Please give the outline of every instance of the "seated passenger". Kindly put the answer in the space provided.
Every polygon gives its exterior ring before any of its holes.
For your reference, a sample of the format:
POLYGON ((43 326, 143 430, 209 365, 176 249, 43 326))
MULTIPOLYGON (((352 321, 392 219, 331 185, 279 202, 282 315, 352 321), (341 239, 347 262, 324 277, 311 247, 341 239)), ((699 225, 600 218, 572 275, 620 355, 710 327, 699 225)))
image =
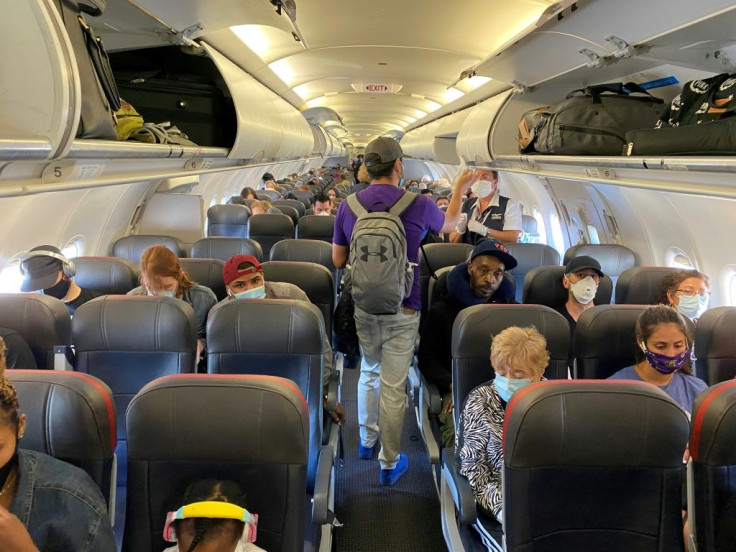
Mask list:
POLYGON ((510 399, 514 392, 532 383, 544 380, 543 375, 549 361, 545 338, 533 327, 520 327, 512 326, 502 331, 493 338, 490 360, 496 376, 493 380, 472 390, 468 396, 462 410, 458 435, 462 435, 462 442, 459 455, 461 460, 460 473, 468 478, 480 511, 502 521, 502 480, 503 458, 502 440, 505 410, 510 399))
POLYGON ((693 336, 685 319, 679 312, 670 306, 659 305, 647 308, 638 318, 635 333, 636 338, 635 353, 636 364, 622 369, 612 375, 609 379, 643 381, 657 386, 674 400, 690 414, 696 396, 708 386, 703 381, 692 375, 690 368, 693 336))
POLYGON ((563 305, 555 309, 564 316, 570 325, 571 339, 574 335, 577 321, 582 312, 595 306, 594 299, 601 279, 604 275, 598 261, 588 256, 579 256, 571 259, 566 266, 561 282, 563 287, 568 290, 568 299, 563 305))
POLYGON ((271 180, 269 180, 265 182, 265 188, 269 190, 273 190, 275 191, 277 189, 275 181, 271 180))
POLYGON ((281 214, 281 211, 277 208, 272 206, 270 202, 262 200, 258 200, 253 202, 250 207, 252 215, 271 214, 281 214))
MULTIPOLYGON (((305 292, 296 285, 286 282, 265 282, 262 265, 253 255, 235 255, 227 261, 223 267, 223 279, 226 286, 228 297, 222 300, 225 301, 236 299, 289 299, 310 302, 305 292)), ((333 353, 326 330, 324 337, 324 359, 323 382, 326 387, 333 368, 333 353)), ((338 423, 342 423, 344 419, 344 409, 342 404, 338 404, 337 412, 327 411, 331 418, 338 423)))
POLYGON ((517 243, 523 228, 522 223, 521 208, 517 202, 498 193, 498 180, 497 171, 488 169, 476 169, 475 174, 476 180, 471 189, 477 198, 463 203, 462 212, 463 217, 459 220, 455 231, 451 233, 450 241, 454 243, 462 243, 477 244, 479 240, 486 238, 493 238, 506 243, 517 243))
POLYGON ((669 305, 676 308, 685 316, 695 323, 708 307, 711 292, 710 279, 703 273, 693 269, 680 271, 670 274, 664 279, 657 299, 658 303, 669 305))
POLYGON ((260 184, 258 188, 260 190, 266 189, 266 182, 275 180, 273 175, 269 172, 267 172, 262 175, 260 184))
POLYGON ((6 350, 5 357, 5 362, 8 369, 38 369, 37 364, 30 348, 24 338, 14 330, 0 327, 0 339, 4 340, 6 350))
POLYGON ((164 541, 178 543, 163 552, 191 552, 195 551, 230 552, 266 552, 254 544, 257 536, 258 515, 248 512, 245 497, 237 483, 230 481, 206 480, 189 485, 182 500, 184 505, 175 512, 169 512, 164 530, 164 541))
POLYGON ((446 196, 440 196, 436 198, 435 202, 438 207, 443 208, 444 206, 445 210, 449 205, 450 203, 450 199, 446 196))
POLYGON ((331 215, 334 208, 334 205, 331 197, 327 194, 323 192, 316 195, 314 199, 314 203, 312 207, 313 211, 315 215, 322 215, 324 216, 331 215))
POLYGON ((432 303, 423 326, 418 353, 418 366, 427 381, 437 386, 440 394, 444 397, 450 393, 452 380, 451 367, 452 362, 451 347, 453 324, 460 311, 470 306, 487 303, 515 303, 513 290, 503 276, 505 270, 511 270, 517 266, 517 261, 503 244, 494 240, 483 240, 471 253, 469 262, 455 266, 447 275, 445 290, 440 290, 439 299, 432 303))
POLYGON ((142 285, 128 292, 128 295, 149 295, 173 297, 183 300, 192 306, 196 315, 198 332, 198 356, 205 349, 206 341, 206 322, 209 311, 217 302, 216 296, 211 289, 193 282, 182 268, 178 258, 173 252, 161 245, 155 245, 150 247, 143 252, 140 263, 141 267, 140 281, 142 285))
POLYGON ((327 194, 332 202, 334 203, 334 201, 337 197, 337 192, 335 188, 330 188, 327 192, 327 194))
POLYGON ((0 338, 0 549, 4 552, 116 552, 116 546, 105 502, 101 492, 86 472, 76 467, 41 453, 17 448, 26 428, 26 415, 19 413, 19 400, 13 385, 5 376, 5 344, 0 338))
POLYGON ((103 294, 96 291, 82 288, 73 281, 75 270, 73 264, 64 256, 58 248, 48 245, 44 245, 33 248, 20 259, 20 271, 24 278, 21 288, 22 292, 41 291, 45 294, 63 301, 72 315, 79 306, 103 294))
POLYGON ((240 191, 240 196, 245 199, 257 199, 256 191, 253 188, 249 187, 245 187, 240 191))

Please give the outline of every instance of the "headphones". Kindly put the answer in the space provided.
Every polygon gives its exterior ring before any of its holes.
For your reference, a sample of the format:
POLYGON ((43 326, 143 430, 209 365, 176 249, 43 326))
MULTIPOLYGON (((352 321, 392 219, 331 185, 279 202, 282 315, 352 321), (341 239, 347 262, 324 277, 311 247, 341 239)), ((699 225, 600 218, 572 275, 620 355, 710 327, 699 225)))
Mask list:
POLYGON ((26 279, 28 276, 23 264, 27 261, 33 258, 40 257, 50 257, 62 262, 62 270, 65 277, 72 278, 76 275, 76 268, 73 262, 72 262, 61 254, 51 251, 43 250, 36 250, 28 253, 21 258, 19 266, 21 274, 26 279))
POLYGON ((234 504, 220 501, 203 501, 189 504, 167 514, 163 535, 164 540, 168 542, 177 542, 174 521, 191 518, 230 519, 244 522, 244 526, 241 541, 245 543, 253 543, 256 539, 257 531, 258 515, 250 513, 245 509, 234 504))

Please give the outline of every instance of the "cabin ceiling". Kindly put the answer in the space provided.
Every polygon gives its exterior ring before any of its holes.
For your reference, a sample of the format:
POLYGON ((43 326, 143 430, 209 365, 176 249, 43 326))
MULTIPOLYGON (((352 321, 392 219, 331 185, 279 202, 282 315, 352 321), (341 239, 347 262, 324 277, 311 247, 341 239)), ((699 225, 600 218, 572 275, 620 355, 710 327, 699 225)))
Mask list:
MULTIPOLYGON (((110 50, 147 46, 181 39, 181 35, 206 41, 297 108, 327 107, 338 113, 347 132, 340 137, 358 147, 386 132, 403 130, 449 104, 463 107, 463 97, 474 91, 473 97, 491 95, 510 86, 482 77, 466 78, 457 82, 461 72, 497 52, 533 27, 546 9, 557 3, 552 0, 465 0, 461 2, 414 0, 374 0, 368 3, 349 0, 296 0, 296 28, 285 13, 279 16, 269 0, 108 0, 108 8, 98 28, 110 50), (363 85, 387 85, 389 93, 364 92, 363 85), (291 34, 296 30, 305 42, 297 42, 291 34)), ((283 0, 287 6, 295 0, 283 0)))

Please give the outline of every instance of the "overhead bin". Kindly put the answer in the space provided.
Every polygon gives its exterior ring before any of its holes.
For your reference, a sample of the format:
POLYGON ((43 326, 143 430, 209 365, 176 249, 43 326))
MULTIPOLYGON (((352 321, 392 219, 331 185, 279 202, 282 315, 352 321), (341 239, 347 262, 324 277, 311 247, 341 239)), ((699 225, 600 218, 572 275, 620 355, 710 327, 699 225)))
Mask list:
MULTIPOLYGON (((458 132, 456 148, 458 157, 470 165, 491 163, 493 159, 491 146, 494 130, 494 123, 500 110, 512 94, 511 89, 495 96, 471 108, 458 132)), ((516 134, 502 135, 499 138, 513 142, 516 134)))
POLYGON ((312 155, 325 155, 327 148, 327 139, 326 134, 322 128, 318 124, 309 123, 310 128, 313 135, 313 142, 312 155))
POLYGON ((437 129, 440 128, 441 120, 436 120, 409 132, 402 138, 401 144, 404 154, 412 158, 428 160, 434 160, 435 156, 433 145, 437 129))
POLYGON ((441 119, 434 138, 432 146, 434 155, 434 159, 442 163, 453 164, 459 164, 460 160, 457 151, 457 137, 460 129, 464 122, 471 112, 471 107, 450 115, 441 119))

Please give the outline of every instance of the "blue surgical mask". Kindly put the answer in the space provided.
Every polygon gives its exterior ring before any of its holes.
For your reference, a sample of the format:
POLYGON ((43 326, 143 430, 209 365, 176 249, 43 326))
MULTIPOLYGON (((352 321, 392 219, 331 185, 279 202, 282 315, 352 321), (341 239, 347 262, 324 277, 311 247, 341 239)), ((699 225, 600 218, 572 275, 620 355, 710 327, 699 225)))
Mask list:
POLYGON ((405 181, 405 177, 402 176, 399 181, 399 186, 400 188, 404 187, 405 181))
POLYGON ((515 392, 531 383, 531 379, 515 379, 511 380, 504 376, 496 375, 493 381, 493 384, 500 397, 503 401, 508 403, 511 397, 515 392))
POLYGON ((149 289, 147 289, 147 295, 152 296, 169 297, 176 298, 176 291, 171 290, 167 290, 153 291, 149 289))
POLYGON ((245 291, 235 294, 234 297, 240 299, 252 299, 250 298, 262 299, 266 298, 265 284, 262 284, 261 286, 249 289, 245 291))
POLYGON ((709 300, 709 296, 701 296, 697 294, 693 296, 687 296, 683 295, 679 297, 679 302, 677 306, 678 310, 685 316, 692 320, 700 317, 708 307, 709 300))

